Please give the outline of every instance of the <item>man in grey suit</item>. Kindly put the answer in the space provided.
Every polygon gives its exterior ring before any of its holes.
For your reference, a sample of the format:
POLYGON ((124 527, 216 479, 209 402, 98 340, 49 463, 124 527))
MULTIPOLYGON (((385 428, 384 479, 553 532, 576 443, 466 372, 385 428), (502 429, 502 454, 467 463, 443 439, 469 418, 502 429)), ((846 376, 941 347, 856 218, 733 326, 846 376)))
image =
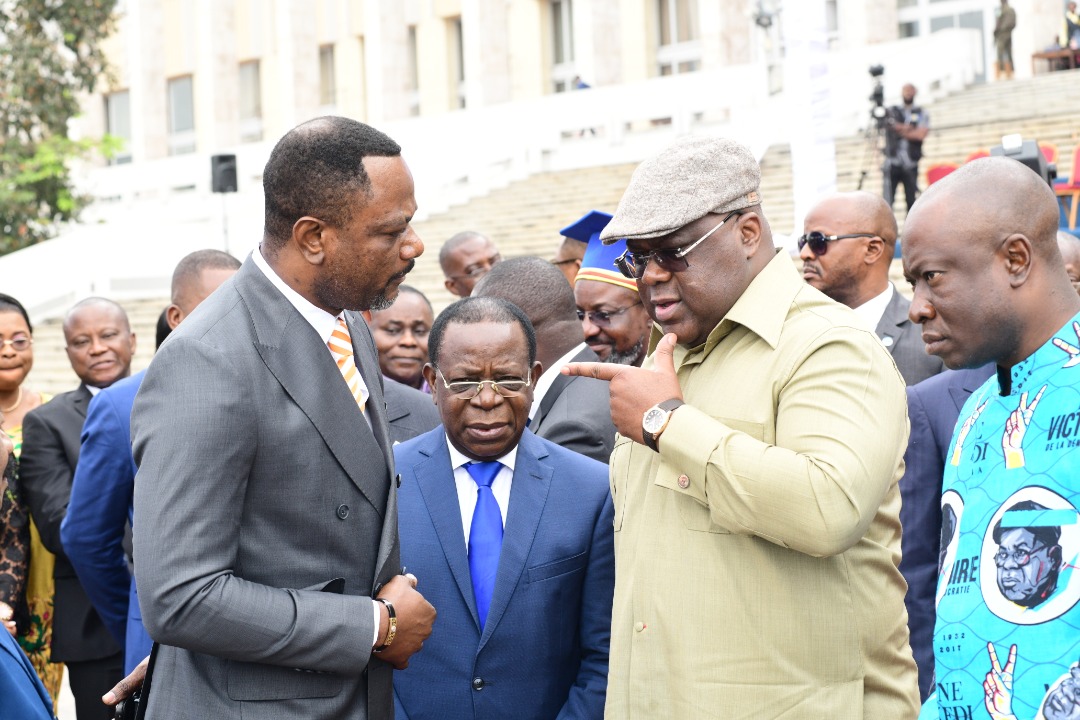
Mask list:
POLYGON ((356 311, 387 306, 424 247, 409 225, 416 208, 412 178, 396 143, 375 129, 346 118, 324 117, 292 129, 275 147, 264 170, 265 218, 263 242, 236 274, 184 321, 156 355, 137 396, 132 415, 133 452, 139 468, 135 486, 135 563, 140 605, 149 634, 161 644, 148 701, 148 718, 285 719, 371 719, 392 717, 391 669, 403 669, 430 632, 435 610, 415 589, 416 579, 400 574, 393 458, 375 349, 366 324, 356 311))
POLYGON ((889 280, 889 271, 897 239, 897 223, 890 207, 880 196, 868 192, 858 191, 827 196, 811 209, 804 220, 804 233, 798 240, 804 280, 833 299, 852 308, 877 334, 889 351, 907 385, 913 385, 942 371, 943 365, 940 359, 927 353, 921 338, 921 329, 908 319, 909 301, 901 295, 889 280))
POLYGON ((536 384, 528 428, 538 436, 566 448, 607 464, 614 445, 615 431, 610 412, 610 397, 606 383, 592 378, 560 375, 561 367, 570 362, 599 362, 597 354, 587 347, 573 292, 560 270, 547 261, 536 257, 521 257, 499 262, 475 287, 471 296, 500 298, 512 302, 523 310, 535 329, 537 340, 537 357, 544 370, 536 384))
POLYGON ((384 377, 385 400, 391 440, 393 444, 404 442, 431 430, 441 424, 441 419, 430 395, 390 379, 384 377))

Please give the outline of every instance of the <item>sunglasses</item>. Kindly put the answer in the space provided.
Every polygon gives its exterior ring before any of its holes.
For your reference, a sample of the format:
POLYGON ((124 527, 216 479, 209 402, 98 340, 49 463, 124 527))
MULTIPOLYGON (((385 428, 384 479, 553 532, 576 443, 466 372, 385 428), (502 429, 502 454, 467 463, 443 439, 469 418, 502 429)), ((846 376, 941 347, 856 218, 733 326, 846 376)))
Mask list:
POLYGON ((808 244, 814 255, 819 256, 826 254, 829 242, 845 239, 867 237, 877 237, 877 234, 867 233, 859 233, 827 236, 817 230, 798 237, 798 248, 800 251, 808 244))
POLYGON ((689 245, 677 248, 658 250, 646 253, 636 253, 626 250, 622 255, 615 259, 614 264, 625 277, 633 279, 639 279, 643 277, 647 265, 651 261, 666 272, 675 273, 684 271, 689 268, 689 263, 684 257, 688 254, 727 222, 731 217, 742 214, 742 210, 737 210, 730 213, 702 237, 689 245))

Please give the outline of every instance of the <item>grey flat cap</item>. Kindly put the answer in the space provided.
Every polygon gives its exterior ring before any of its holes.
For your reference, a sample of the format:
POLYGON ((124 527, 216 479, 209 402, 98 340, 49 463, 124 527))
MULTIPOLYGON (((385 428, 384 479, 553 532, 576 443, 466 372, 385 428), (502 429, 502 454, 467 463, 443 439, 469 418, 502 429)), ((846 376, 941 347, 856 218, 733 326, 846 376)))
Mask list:
POLYGON ((707 137, 687 137, 679 140, 656 156, 644 162, 636 169, 612 219, 600 235, 603 242, 609 244, 620 238, 645 239, 666 235, 710 213, 725 213, 759 204, 760 167, 748 147, 730 139, 707 137))

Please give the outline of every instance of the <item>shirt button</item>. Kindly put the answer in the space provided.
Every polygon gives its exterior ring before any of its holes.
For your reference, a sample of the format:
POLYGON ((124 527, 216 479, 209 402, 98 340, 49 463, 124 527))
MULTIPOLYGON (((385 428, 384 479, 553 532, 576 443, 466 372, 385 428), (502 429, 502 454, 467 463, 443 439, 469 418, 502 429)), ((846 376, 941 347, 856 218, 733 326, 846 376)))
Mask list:
POLYGON ((689 487, 690 481, 687 475, 683 474, 679 476, 677 481, 680 488, 685 489, 689 487))
POLYGON ((485 685, 485 681, 479 677, 477 677, 472 680, 472 686, 475 691, 479 691, 483 689, 485 685))
POLYGON ((645 624, 642 622, 637 622, 634 626, 634 630, 637 632, 642 632, 645 628, 645 624))
POLYGON ((349 508, 347 504, 342 504, 337 507, 336 512, 337 517, 343 520, 347 518, 349 514, 349 508))

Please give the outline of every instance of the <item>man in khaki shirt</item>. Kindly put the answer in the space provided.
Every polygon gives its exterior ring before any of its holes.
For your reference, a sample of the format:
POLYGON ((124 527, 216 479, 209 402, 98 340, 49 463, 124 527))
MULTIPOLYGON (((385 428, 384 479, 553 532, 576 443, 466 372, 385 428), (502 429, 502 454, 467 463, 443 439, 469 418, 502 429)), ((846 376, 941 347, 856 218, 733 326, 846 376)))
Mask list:
POLYGON ((776 254, 758 194, 759 170, 754 157, 739 143, 715 138, 686 138, 639 167, 602 239, 628 238, 620 269, 639 280, 641 299, 656 323, 644 368, 599 364, 574 364, 563 371, 610 380, 612 417, 620 433, 610 463, 615 514, 616 574, 606 718, 703 718, 882 719, 915 718, 919 709, 916 670, 908 644, 903 579, 900 573, 899 477, 908 433, 904 384, 885 348, 851 311, 804 283, 785 254, 776 254))

